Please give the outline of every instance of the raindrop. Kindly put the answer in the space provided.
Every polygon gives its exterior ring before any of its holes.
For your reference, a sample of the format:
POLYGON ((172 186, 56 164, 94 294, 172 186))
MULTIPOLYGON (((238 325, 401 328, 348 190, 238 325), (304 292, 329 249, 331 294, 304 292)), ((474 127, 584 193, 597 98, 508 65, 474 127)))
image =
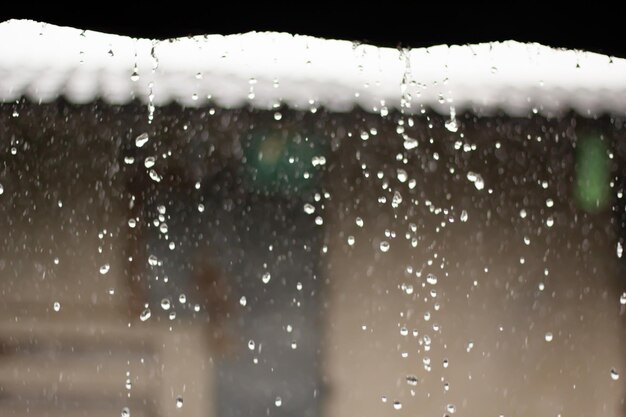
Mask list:
POLYGON ((149 308, 145 308, 141 313, 140 316, 140 320, 145 322, 147 320, 151 317, 151 311, 149 308))
POLYGON ((467 174, 467 178, 470 182, 474 183, 474 185, 477 190, 481 190, 484 189, 484 181, 481 175, 473 172, 468 172, 467 174))
POLYGON ((121 417, 130 417, 130 409, 128 407, 124 407, 121 412, 121 417))
POLYGON ((395 402, 394 400, 393 406, 395 410, 400 410, 402 408, 402 404, 401 402, 396 400, 395 402))
POLYGON ((199 205, 198 203, 198 210, 200 213, 204 212, 205 208, 205 206, 204 205, 200 203, 199 205))
POLYGON ((456 407, 452 404, 448 404, 446 408, 449 413, 451 414, 455 413, 456 409, 456 407))
POLYGON ((148 261, 149 265, 154 266, 156 266, 158 264, 158 260, 156 256, 154 255, 150 255, 148 259, 148 261))
POLYGON ((390 246, 389 242, 385 241, 382 241, 379 246, 380 246, 380 250, 383 252, 388 252, 390 246))
POLYGON ((526 218, 527 216, 527 211, 525 209, 521 209, 519 214, 522 219, 526 218))
POLYGON ((105 264, 100 267, 99 271, 101 275, 104 275, 108 273, 110 269, 110 265, 109 264, 105 264))
POLYGON ((135 142, 136 147, 140 148, 142 147, 148 142, 149 138, 148 134, 147 133, 143 133, 136 137, 135 142))
POLYGON ((623 254, 623 247, 621 242, 618 242, 616 248, 616 253, 618 258, 621 258, 623 254))
POLYGON ((618 371, 614 368, 611 368, 610 373, 611 379, 615 381, 617 381, 619 379, 619 375, 618 371))
POLYGON ((262 281, 265 285, 266 284, 271 280, 271 274, 268 272, 264 272, 262 276, 262 281))
POLYGON ((240 305, 245 307, 247 304, 247 300, 245 296, 242 296, 239 301, 240 305))
POLYGON ((620 297, 620 304, 622 305, 626 305, 626 291, 622 293, 620 297))
POLYGON ((463 210, 460 217, 461 222, 466 222, 468 219, 468 214, 466 210, 463 210))
POLYGON ((290 348, 294 350, 297 349, 297 342, 293 341, 292 341, 290 346, 292 347, 290 348))
POLYGON ((434 285, 437 284, 438 279, 437 278, 434 274, 430 273, 427 276, 426 280, 430 285, 434 285))
POLYGON ((167 234, 168 230, 168 227, 166 223, 161 223, 161 225, 159 227, 159 231, 164 234, 167 234))
POLYGON ((313 214, 315 211, 315 207, 309 203, 306 203, 304 206, 304 212, 307 214, 313 214))
POLYGON ((398 180, 402 183, 406 182, 408 178, 407 172, 403 169, 398 169, 397 172, 397 176, 398 180))
POLYGON ((170 300, 167 298, 163 298, 161 301, 161 305, 162 309, 166 311, 170 309, 171 305, 170 300))
POLYGON ((155 157, 152 156, 148 156, 144 161, 144 165, 146 168, 150 168, 154 166, 156 161, 155 157))
POLYGON ((553 217, 549 217, 546 219, 546 223, 547 227, 552 227, 554 223, 554 221, 553 217))
POLYGON ((552 332, 547 332, 545 335, 545 341, 547 342, 551 342, 553 340, 553 336, 552 332))
POLYGON ((136 226, 136 219, 132 218, 128 220, 128 224, 130 228, 135 228, 136 226))
POLYGON ((407 383, 412 386, 416 386, 418 382, 418 378, 417 377, 413 375, 410 375, 406 377, 406 379, 407 383))
POLYGON ((282 404, 282 400, 280 396, 277 396, 275 400, 275 405, 276 407, 280 407, 282 404))
POLYGON ((321 216, 317 216, 315 219, 316 226, 317 225, 322 225, 323 223, 323 218, 321 216))
POLYGON ((357 217, 355 220, 356 225, 359 227, 363 227, 364 223, 363 219, 361 217, 357 217))
POLYGON ((186 303, 187 299, 185 294, 183 293, 179 295, 179 303, 184 304, 186 303))
POLYGON ((255 344, 254 340, 249 340, 248 345, 249 350, 254 350, 255 348, 255 344))
POLYGON ((130 379, 126 379, 125 386, 125 387, 127 390, 131 390, 132 388, 132 383, 130 379))
POLYGON ((60 311, 61 305, 59 302, 54 302, 53 307, 54 311, 56 312, 60 311))
POLYGON ((1 196, 4 192, 4 188, 2 184, 0 184, 0 194, 1 196))
POLYGON ((183 407, 183 398, 180 396, 179 395, 176 399, 176 408, 178 408, 179 409, 183 407))

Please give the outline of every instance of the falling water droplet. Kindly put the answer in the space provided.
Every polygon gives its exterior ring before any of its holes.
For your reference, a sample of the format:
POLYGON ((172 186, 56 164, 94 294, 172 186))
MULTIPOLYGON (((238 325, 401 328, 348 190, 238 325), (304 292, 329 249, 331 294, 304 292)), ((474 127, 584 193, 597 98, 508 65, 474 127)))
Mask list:
POLYGON ((170 309, 171 305, 171 303, 169 299, 167 298, 163 298, 161 301, 161 305, 162 309, 166 311, 170 309))
POLYGON ((313 214, 315 211, 315 207, 309 203, 306 203, 304 206, 304 212, 307 214, 313 214))
POLYGON ((249 350, 254 350, 255 348, 255 344, 254 340, 250 339, 252 340, 249 340, 248 345, 249 350))
POLYGON ((380 250, 383 252, 388 252, 389 248, 390 250, 390 246, 389 242, 386 241, 382 241, 380 244, 380 250))
POLYGON ((155 255, 151 255, 148 257, 148 261, 149 265, 154 266, 156 266, 158 264, 158 260, 156 256, 155 255))
POLYGON ((430 273, 427 276, 426 281, 431 285, 436 285, 438 281, 437 277, 434 274, 430 273))
POLYGON ((150 168, 154 166, 156 162, 156 161, 155 157, 151 156, 145 158, 144 163, 145 168, 150 168))
POLYGON ((271 274, 268 272, 264 272, 262 276, 262 281, 265 285, 266 284, 271 280, 271 274))
POLYGON ((553 340, 553 336, 552 332, 547 332, 544 337, 546 342, 551 342, 553 340))
POLYGON ((622 293, 620 297, 620 304, 622 305, 626 305, 626 291, 622 293))
POLYGON ((393 406, 395 410, 400 410, 402 407, 402 403, 400 401, 396 400, 395 402, 394 400, 393 406))
POLYGON ((128 407, 124 407, 121 412, 121 417, 130 417, 130 409, 128 407))
POLYGON ((363 227, 364 223, 363 219, 361 217, 357 217, 355 220, 356 225, 359 227, 363 227))
POLYGON ((110 269, 110 265, 109 264, 105 264, 100 267, 99 271, 101 275, 104 275, 108 273, 110 269))
POLYGON ((460 217, 461 222, 466 222, 468 219, 468 214, 466 210, 463 210, 460 217))
POLYGON ((456 411, 456 407, 452 404, 448 404, 446 408, 447 410, 450 414, 454 414, 456 411))
POLYGON ((136 147, 140 148, 142 147, 148 142, 149 138, 148 134, 147 133, 143 133, 136 137, 135 142, 136 147))
POLYGON ((277 396, 275 400, 275 405, 276 407, 280 407, 282 404, 282 400, 280 396, 277 396))
POLYGON ((417 377, 413 375, 410 375, 406 377, 406 379, 407 383, 412 386, 416 386, 418 382, 418 378, 417 377))
POLYGON ((619 378, 620 377, 618 372, 615 368, 611 368, 610 373, 610 374, 612 380, 617 381, 619 378))
POLYGON ((53 307, 54 311, 56 312, 60 311, 61 307, 61 304, 58 302, 54 302, 53 307))
POLYGON ((183 293, 182 292, 179 296, 179 303, 184 304, 186 303, 187 299, 185 294, 183 293))
POLYGON ((183 400, 182 396, 178 396, 176 399, 176 408, 178 408, 179 409, 183 407, 183 400))
POLYGON ((0 184, 0 194, 1 196, 4 192, 4 188, 2 184, 0 184))
POLYGON ((147 320, 151 317, 151 311, 149 308, 145 308, 141 313, 140 316, 140 320, 145 322, 147 320))
POLYGON ((623 254, 623 247, 621 242, 617 242, 616 253, 618 258, 621 258, 623 254))

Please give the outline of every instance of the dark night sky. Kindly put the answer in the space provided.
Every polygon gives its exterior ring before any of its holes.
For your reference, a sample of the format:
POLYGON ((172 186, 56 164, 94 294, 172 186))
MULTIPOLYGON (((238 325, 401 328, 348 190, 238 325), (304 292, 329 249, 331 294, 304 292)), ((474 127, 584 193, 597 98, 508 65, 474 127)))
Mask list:
POLYGON ((0 11, 0 21, 12 18, 28 18, 56 24, 140 37, 163 38, 212 33, 226 34, 270 30, 366 42, 382 46, 419 47, 440 44, 462 44, 511 39, 528 42, 537 42, 556 47, 585 49, 626 58, 626 5, 607 7, 598 2, 586 2, 581 7, 572 3, 564 7, 545 3, 502 1, 493 5, 474 1, 456 5, 450 2, 427 2, 416 0, 405 6, 379 2, 379 8, 360 6, 339 10, 318 3, 293 1, 286 5, 264 2, 252 7, 243 2, 215 2, 192 6, 181 3, 171 3, 167 6, 157 6, 157 1, 145 5, 128 3, 121 6, 108 3, 82 3, 83 9, 65 9, 56 4, 48 10, 33 8, 14 12, 4 9, 0 11))

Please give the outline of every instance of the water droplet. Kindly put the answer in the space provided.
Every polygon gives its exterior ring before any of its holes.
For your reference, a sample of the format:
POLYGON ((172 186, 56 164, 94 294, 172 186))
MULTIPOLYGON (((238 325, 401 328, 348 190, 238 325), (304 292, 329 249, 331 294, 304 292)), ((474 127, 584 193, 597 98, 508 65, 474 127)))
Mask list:
POLYGON ((549 208, 553 207, 554 203, 554 201, 550 198, 549 197, 546 201, 546 206, 549 208))
POLYGON ((149 139, 149 137, 147 133, 143 133, 136 137, 135 142, 136 147, 142 148, 148 141, 149 139))
POLYGON ((282 405, 282 401, 281 397, 277 396, 275 400, 275 405, 276 407, 280 407, 282 405))
POLYGON ((158 260, 156 256, 154 255, 150 255, 148 258, 148 264, 152 266, 156 266, 158 264, 158 260))
POLYGON ((544 337, 546 342, 551 342, 553 339, 553 333, 551 332, 547 332, 544 337))
POLYGON ((398 180, 402 183, 406 182, 408 178, 408 176, 407 172, 403 169, 397 169, 397 176, 398 180))
POLYGON ((461 222, 466 222, 468 219, 468 214, 466 210, 463 210, 460 217, 461 222))
POLYGON ((610 373, 610 374, 612 380, 617 381, 619 378, 620 377, 618 372, 615 368, 611 368, 610 373))
POLYGON ((0 194, 1 196, 4 192, 4 188, 2 184, 0 184, 0 194))
POLYGON ((437 277, 434 274, 430 273, 429 273, 426 278, 426 281, 431 285, 436 285, 438 281, 437 277))
POLYGON ((380 250, 383 252, 388 252, 389 248, 390 250, 390 246, 389 242, 386 241, 382 241, 380 244, 380 250))
POLYGON ((254 350, 255 348, 255 344, 254 340, 249 340, 248 345, 249 350, 254 350))
POLYGON ((323 218, 321 216, 317 216, 315 219, 316 226, 317 225, 321 225, 319 226, 323 225, 323 218))
POLYGON ((125 383, 125 387, 127 390, 131 390, 132 388, 132 381, 128 378, 125 383))
POLYGON ((182 396, 178 396, 176 399, 176 408, 178 408, 179 409, 183 407, 183 400, 182 396))
POLYGON ((470 182, 474 183, 474 185, 477 190, 481 190, 484 189, 484 181, 481 175, 470 171, 470 172, 467 173, 467 178, 470 182))
POLYGON ((128 220, 128 224, 130 228, 135 228, 136 226, 136 219, 132 218, 128 220))
POLYGON ((446 407, 447 411, 451 414, 454 414, 456 410, 456 407, 452 404, 448 404, 446 407))
POLYGON ((623 247, 621 242, 617 242, 616 251, 617 257, 620 258, 622 257, 623 253, 623 247))
POLYGON ((315 207, 309 203, 306 203, 304 206, 304 212, 307 214, 313 214, 315 211, 315 207))
POLYGON ((418 145, 418 141, 415 139, 405 136, 403 145, 406 150, 410 150, 416 148, 418 145))
POLYGON ((199 205, 198 203, 198 210, 200 213, 204 212, 205 208, 205 206, 204 205, 200 203, 199 205))
POLYGON ((406 377, 407 384, 408 384, 412 386, 416 386, 418 382, 418 378, 417 377, 413 375, 410 375, 406 377))
POLYGON ((99 271, 101 275, 104 275, 108 273, 110 269, 110 265, 109 264, 105 264, 100 267, 99 271))
POLYGON ((141 313, 140 316, 140 320, 145 322, 147 320, 151 317, 151 311, 149 308, 145 308, 141 313))
POLYGON ((400 330, 400 334, 403 336, 407 336, 408 334, 408 329, 406 327, 402 327, 400 330))
POLYGON ((395 410, 400 410, 402 408, 402 404, 401 402, 396 400, 395 402, 394 400, 393 406, 395 410))
POLYGON ((155 157, 151 156, 145 158, 144 163, 145 168, 150 168, 154 166, 156 162, 156 161, 155 157))
POLYGON ((297 349, 297 342, 293 341, 292 341, 290 345, 293 350, 297 349))
POLYGON ((168 230, 168 227, 166 223, 161 223, 161 225, 159 227, 159 231, 163 234, 167 234, 168 230))
POLYGON ((166 311, 170 309, 171 305, 171 303, 169 299, 167 298, 163 298, 161 301, 161 305, 162 309, 166 311))
POLYGON ((54 302, 53 307, 54 311, 56 312, 60 311, 61 307, 61 304, 58 302, 54 302))
POLYGON ((403 199, 401 194, 397 191, 395 191, 392 200, 392 207, 395 208, 396 208, 402 203, 403 199))
POLYGON ((622 305, 626 305, 626 291, 622 293, 620 297, 620 304, 622 305))
POLYGON ((445 126, 447 130, 454 133, 458 131, 458 125, 456 119, 451 114, 451 119, 450 119, 445 122, 445 126))
POLYGON ((247 300, 245 296, 242 296, 239 301, 240 305, 245 307, 247 303, 247 300))
POLYGON ((175 311, 171 311, 169 314, 169 318, 170 320, 174 320, 176 317, 176 313, 175 311))
POLYGON ((554 221, 553 217, 549 217, 546 219, 546 223, 547 227, 552 227, 554 223, 554 221))
POLYGON ((271 280, 271 274, 268 272, 264 272, 262 276, 262 281, 265 285, 266 284, 271 280))
POLYGON ((527 216, 527 211, 525 209, 521 209, 519 214, 522 219, 526 218, 527 216))
POLYGON ((381 399, 382 402, 385 403, 386 403, 388 399, 387 398, 386 396, 382 396, 381 399))
POLYGON ((130 409, 128 407, 124 407, 121 412, 121 417, 130 417, 130 409))
POLYGON ((58 257, 55 257, 53 261, 55 265, 58 265, 60 261, 58 257))
POLYGON ((359 227, 363 227, 364 223, 363 219, 361 217, 357 217, 355 220, 356 225, 359 227))
POLYGON ((182 292, 179 296, 179 303, 184 304, 187 302, 187 299, 185 294, 183 293, 182 292))

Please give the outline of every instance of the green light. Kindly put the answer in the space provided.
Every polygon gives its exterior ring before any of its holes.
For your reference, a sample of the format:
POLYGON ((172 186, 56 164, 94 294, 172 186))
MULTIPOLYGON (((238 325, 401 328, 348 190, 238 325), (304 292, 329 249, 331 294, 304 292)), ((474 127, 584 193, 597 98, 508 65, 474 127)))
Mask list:
POLYGON ((609 185, 610 177, 610 166, 607 152, 607 148, 604 142, 596 137, 586 137, 578 142, 577 149, 575 195, 578 206, 584 210, 591 213, 600 211, 606 207, 609 201, 610 193, 609 185))
POLYGON ((302 194, 312 189, 321 176, 320 168, 313 166, 312 161, 315 156, 326 156, 326 149, 322 140, 312 137, 306 137, 296 133, 284 131, 269 131, 255 132, 251 137, 245 148, 247 180, 249 186, 259 191, 274 194, 278 193, 283 195, 302 194))

